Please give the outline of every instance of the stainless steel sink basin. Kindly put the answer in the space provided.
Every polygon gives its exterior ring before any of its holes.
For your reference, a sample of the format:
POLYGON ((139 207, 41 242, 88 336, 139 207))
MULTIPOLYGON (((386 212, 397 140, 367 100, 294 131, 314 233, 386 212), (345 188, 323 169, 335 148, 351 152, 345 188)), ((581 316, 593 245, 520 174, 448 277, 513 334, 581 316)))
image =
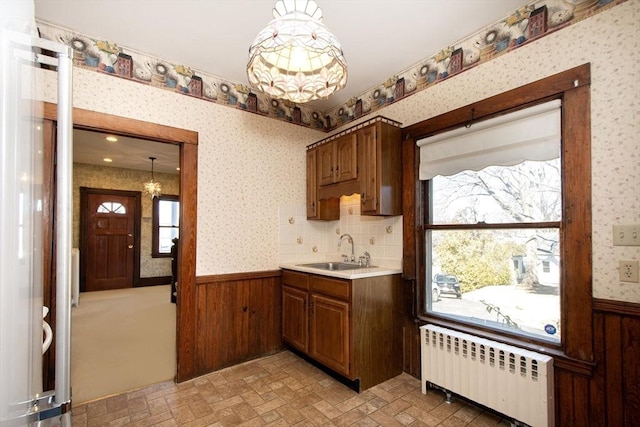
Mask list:
POLYGON ((367 268, 373 268, 374 266, 367 267, 356 264, 339 262, 323 262, 321 263, 297 264, 300 266, 325 270, 334 271, 338 271, 358 269, 367 268))

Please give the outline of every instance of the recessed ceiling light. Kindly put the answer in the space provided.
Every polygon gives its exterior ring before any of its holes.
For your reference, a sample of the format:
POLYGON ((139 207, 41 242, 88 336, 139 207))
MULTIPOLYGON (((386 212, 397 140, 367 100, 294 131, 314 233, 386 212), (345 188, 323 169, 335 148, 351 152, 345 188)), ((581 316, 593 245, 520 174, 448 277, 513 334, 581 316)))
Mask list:
POLYGON ((110 142, 114 142, 118 141, 117 137, 113 136, 108 136, 107 135, 106 140, 110 142))
POLYGON ((109 163, 111 163, 113 160, 110 158, 103 158, 103 161, 109 163))

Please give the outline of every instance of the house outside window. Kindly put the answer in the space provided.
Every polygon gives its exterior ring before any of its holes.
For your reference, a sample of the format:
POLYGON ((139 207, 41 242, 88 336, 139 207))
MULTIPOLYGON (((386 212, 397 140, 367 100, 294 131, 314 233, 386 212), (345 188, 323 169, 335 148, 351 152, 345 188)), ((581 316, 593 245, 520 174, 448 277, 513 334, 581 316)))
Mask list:
POLYGON ((153 222, 152 257, 171 257, 171 247, 173 244, 173 239, 179 237, 179 197, 174 195, 161 195, 153 199, 153 222))
POLYGON ((546 162, 524 162, 515 166, 489 167, 479 172, 465 171, 449 177, 435 176, 431 184, 432 222, 426 228, 427 253, 432 280, 428 310, 434 313, 463 318, 470 322, 557 342, 560 338, 560 294, 559 271, 550 274, 548 256, 559 262, 559 226, 561 192, 559 159, 546 162), (460 292, 442 285, 435 279, 442 274, 456 277, 460 292), (529 193, 532 197, 520 200, 521 192, 529 193))

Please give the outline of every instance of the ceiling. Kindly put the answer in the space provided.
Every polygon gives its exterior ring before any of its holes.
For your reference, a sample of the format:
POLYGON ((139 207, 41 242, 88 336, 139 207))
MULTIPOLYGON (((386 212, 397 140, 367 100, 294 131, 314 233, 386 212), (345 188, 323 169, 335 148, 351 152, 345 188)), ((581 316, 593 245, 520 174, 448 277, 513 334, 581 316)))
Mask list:
POLYGON ((106 140, 107 135, 92 131, 74 129, 73 136, 73 155, 75 163, 93 164, 102 166, 151 171, 151 161, 149 157, 155 157, 154 164, 154 172, 173 174, 177 174, 179 165, 179 147, 173 144, 156 142, 116 135, 117 141, 113 142, 106 140), (105 158, 111 159, 111 162, 105 162, 105 158))
MULTIPOLYGON (((246 68, 249 46, 257 34, 272 18, 272 9, 276 0, 97 0, 35 0, 35 18, 94 38, 112 41, 123 47, 132 49, 220 77, 233 83, 247 83, 246 68)), ((326 99, 309 102, 309 108, 320 111, 327 111, 382 83, 390 77, 466 37, 502 19, 532 0, 316 0, 324 15, 323 23, 339 38, 348 66, 348 82, 346 88, 326 99)))

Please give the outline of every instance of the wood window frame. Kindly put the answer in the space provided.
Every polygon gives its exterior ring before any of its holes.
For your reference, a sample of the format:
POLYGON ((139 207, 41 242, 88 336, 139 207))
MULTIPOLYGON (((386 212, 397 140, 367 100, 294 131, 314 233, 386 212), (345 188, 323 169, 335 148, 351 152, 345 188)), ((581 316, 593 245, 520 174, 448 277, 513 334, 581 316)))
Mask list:
POLYGON ((592 260, 591 147, 590 94, 590 64, 585 64, 557 74, 403 128, 404 145, 403 196, 403 278, 413 285, 411 316, 417 324, 432 323, 552 355, 557 366, 588 376, 592 375, 594 367, 592 298, 592 260), (484 120, 553 99, 560 99, 562 103, 562 121, 563 219, 560 231, 561 241, 561 310, 562 338, 560 347, 546 346, 537 341, 505 335, 497 331, 422 313, 422 302, 425 298, 425 257, 424 226, 426 222, 427 182, 418 179, 419 149, 415 144, 417 140, 462 126, 476 120, 484 120))
MULTIPOLYGON (((174 201, 179 203, 179 196, 175 195, 165 195, 161 194, 161 195, 154 197, 152 203, 152 258, 168 258, 172 257, 171 252, 163 253, 159 251, 160 233, 160 229, 161 227, 159 221, 159 204, 161 200, 174 201)), ((168 228, 170 226, 163 226, 168 228)), ((178 229, 179 227, 173 227, 178 229)))

